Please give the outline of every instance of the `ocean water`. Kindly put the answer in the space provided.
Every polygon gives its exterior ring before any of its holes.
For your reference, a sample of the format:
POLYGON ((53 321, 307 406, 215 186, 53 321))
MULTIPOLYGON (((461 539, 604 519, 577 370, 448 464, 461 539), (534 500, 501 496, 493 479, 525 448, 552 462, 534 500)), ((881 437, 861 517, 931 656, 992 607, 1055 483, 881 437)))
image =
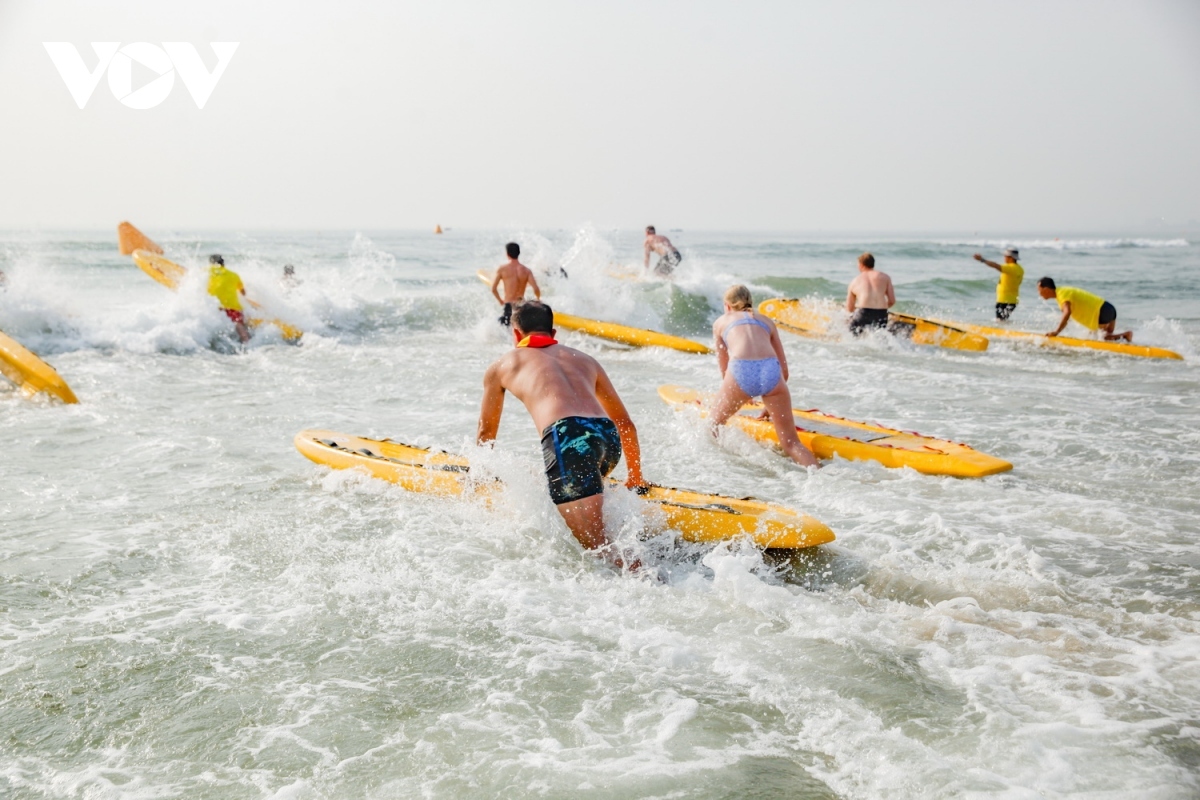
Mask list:
POLYGON ((1200 789, 1200 245, 1184 237, 831 237, 667 231, 685 255, 673 284, 613 278, 641 261, 637 232, 584 230, 414 233, 146 231, 180 262, 196 266, 215 250, 273 312, 309 331, 298 347, 266 329, 241 353, 197 279, 170 294, 117 253, 112 233, 0 233, 0 327, 54 364, 82 399, 77 407, 29 401, 0 385, 0 795, 13 798, 774 797, 803 798, 1194 798, 1200 789), (1032 289, 1040 274, 1105 295, 1140 340, 1181 351, 1184 362, 1041 350, 999 341, 983 354, 918 347, 884 337, 825 342, 786 338, 796 404, 966 442, 1015 464, 1013 472, 980 480, 942 478, 837 460, 811 475, 732 430, 712 441, 697 420, 659 402, 658 384, 717 385, 714 359, 562 336, 603 361, 639 426, 648 478, 659 483, 773 500, 809 512, 835 529, 837 542, 789 557, 740 545, 684 546, 666 532, 641 541, 629 496, 613 495, 613 534, 655 567, 662 580, 618 574, 581 551, 556 515, 539 474, 538 435, 517 402, 509 402, 494 451, 472 447, 483 369, 510 345, 494 321, 498 308, 473 272, 496 265, 506 240, 520 240, 531 266, 570 275, 544 279, 548 300, 563 310, 707 339, 724 287, 741 280, 756 294, 841 299, 864 248, 895 278, 901 310, 985 322, 992 311, 994 274, 969 256, 1017 244, 1028 275, 1014 325, 1045 331, 1057 315, 1032 289), (509 484, 495 506, 424 496, 306 461, 290 441, 304 427, 321 427, 466 452, 509 484), (293 263, 303 284, 288 293, 277 281, 282 264, 293 263))

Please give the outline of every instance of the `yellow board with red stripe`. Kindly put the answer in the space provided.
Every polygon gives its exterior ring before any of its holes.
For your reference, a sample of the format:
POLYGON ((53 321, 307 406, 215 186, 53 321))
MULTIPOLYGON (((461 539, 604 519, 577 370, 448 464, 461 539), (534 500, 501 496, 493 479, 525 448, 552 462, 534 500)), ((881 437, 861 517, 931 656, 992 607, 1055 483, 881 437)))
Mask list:
MULTIPOLYGON (((747 537, 763 548, 798 549, 832 542, 836 537, 827 526, 810 516, 785 507, 751 498, 736 498, 657 486, 652 486, 644 497, 651 510, 657 510, 669 528, 677 531, 684 540, 695 542, 712 542, 747 537)), ((495 480, 479 481, 472 475, 468 460, 460 456, 411 446, 389 440, 376 440, 323 430, 310 429, 299 432, 294 439, 294 446, 311 461, 338 469, 358 469, 378 478, 395 483, 410 491, 452 496, 479 495, 489 497, 500 490, 502 484, 495 480)))
POLYGON ((1089 349, 1139 357, 1182 360, 1184 356, 1168 349, 1124 342, 1108 341, 1061 336, 1049 337, 1039 333, 965 323, 939 323, 953 325, 970 332, 989 337, 1023 341, 1045 347, 1060 348, 1076 348, 1089 349))
MULTIPOLYGON (((849 420, 817 411, 793 409, 798 439, 819 458, 828 459, 837 456, 850 460, 871 460, 892 468, 908 467, 925 474, 961 477, 981 477, 1011 470, 1013 466, 1010 462, 979 452, 968 445, 874 424, 849 420)), ((750 403, 731 418, 729 422, 759 441, 778 445, 777 434, 772 421, 758 418, 764 409, 760 403, 750 403)), ((712 397, 681 386, 659 386, 659 395, 665 402, 678 408, 694 408, 705 415, 705 403, 712 397)))

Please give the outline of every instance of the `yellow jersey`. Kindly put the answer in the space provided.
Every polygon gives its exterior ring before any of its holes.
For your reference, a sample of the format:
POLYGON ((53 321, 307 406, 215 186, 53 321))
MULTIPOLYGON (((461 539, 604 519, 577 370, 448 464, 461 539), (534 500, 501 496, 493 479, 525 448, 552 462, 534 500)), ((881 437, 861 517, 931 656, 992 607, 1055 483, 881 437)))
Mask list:
POLYGON ((1093 331, 1099 329, 1099 313, 1104 302, 1103 298, 1078 288, 1064 286, 1056 288, 1056 299, 1060 308, 1068 301, 1071 305, 1071 318, 1088 329, 1093 331))
POLYGON ((1019 263, 1001 264, 1000 276, 996 291, 996 303, 1018 304, 1019 289, 1024 277, 1024 269, 1019 263))
POLYGON ((208 285, 208 293, 217 298, 222 308, 236 310, 243 310, 237 294, 243 290, 243 283, 237 274, 220 266, 210 267, 210 275, 208 285))

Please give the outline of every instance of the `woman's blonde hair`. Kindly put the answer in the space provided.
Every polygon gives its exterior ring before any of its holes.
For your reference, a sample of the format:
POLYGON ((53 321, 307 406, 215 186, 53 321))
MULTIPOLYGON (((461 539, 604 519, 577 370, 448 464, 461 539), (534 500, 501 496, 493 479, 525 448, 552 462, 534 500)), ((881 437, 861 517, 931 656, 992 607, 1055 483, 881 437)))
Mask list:
POLYGON ((751 295, 749 289, 743 285, 733 285, 724 294, 724 302, 729 305, 732 309, 739 310, 751 310, 753 305, 751 295))

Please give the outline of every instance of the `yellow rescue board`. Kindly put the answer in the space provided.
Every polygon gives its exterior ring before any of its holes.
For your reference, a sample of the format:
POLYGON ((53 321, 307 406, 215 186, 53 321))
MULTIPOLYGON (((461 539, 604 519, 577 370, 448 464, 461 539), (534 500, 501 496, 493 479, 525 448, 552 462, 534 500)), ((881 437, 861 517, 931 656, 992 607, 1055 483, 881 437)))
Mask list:
MULTIPOLYGON (((149 276, 164 286, 175 292, 187 273, 186 268, 160 255, 144 250, 135 250, 132 255, 134 262, 149 276)), ((249 326, 256 328, 264 324, 276 325, 286 341, 293 342, 297 341, 304 335, 302 330, 277 318, 269 318, 253 315, 253 312, 247 312, 246 317, 249 326)), ((252 306, 259 307, 254 301, 247 300, 252 306)))
MULTIPOLYGON (((1011 463, 975 450, 967 445, 868 423, 848 420, 814 410, 793 409, 798 437, 818 458, 827 459, 837 455, 848 460, 872 460, 891 468, 909 467, 924 474, 960 477, 981 477, 1011 470, 1011 463)), ((729 421, 760 442, 778 445, 778 437, 771 421, 756 418, 764 410, 760 403, 750 403, 729 421)), ((705 404, 712 397, 682 386, 665 385, 658 388, 661 399, 677 408, 694 408, 705 414, 705 404)))
POLYGON ((1183 356, 1173 351, 1157 347, 1121 342, 1116 342, 1060 336, 1050 337, 1038 333, 1002 328, 955 322, 942 324, 952 325, 983 336, 1027 341, 1041 346, 1071 348, 1085 348, 1139 357, 1182 360, 1183 356))
MULTIPOLYGON (((643 497, 662 513, 669 527, 691 542, 712 542, 747 537, 763 548, 796 549, 828 543, 836 538, 826 525, 809 516, 785 507, 749 498, 734 498, 655 486, 643 497)), ((296 434, 294 443, 299 452, 314 462, 338 469, 360 469, 375 477, 395 483, 410 491, 452 496, 468 494, 491 495, 503 485, 496 481, 480 482, 472 479, 468 461, 463 457, 410 446, 388 440, 373 440, 325 430, 309 429, 296 434)))
POLYGON ((132 255, 135 250, 143 250, 156 254, 162 254, 164 249, 128 222, 123 222, 118 225, 118 242, 119 252, 123 255, 132 255))
MULTIPOLYGON (((795 334, 819 338, 833 338, 841 332, 829 310, 821 304, 810 300, 777 298, 763 301, 758 307, 759 312, 775 321, 781 328, 795 334)), ((913 316, 889 312, 889 331, 910 338, 914 343, 968 351, 985 351, 989 345, 986 337, 945 324, 913 316)))
POLYGON ((51 366, 18 342, 0 331, 0 373, 17 385, 25 396, 30 397, 40 392, 45 392, 69 404, 79 403, 78 399, 68 385, 51 366))
MULTIPOLYGON (((713 352, 708 346, 689 339, 646 329, 637 328, 616 323, 600 321, 568 314, 554 310, 554 326, 633 346, 656 346, 697 354, 708 354, 713 352)), ((483 270, 477 270, 479 279, 490 286, 493 279, 493 273, 483 270)))

